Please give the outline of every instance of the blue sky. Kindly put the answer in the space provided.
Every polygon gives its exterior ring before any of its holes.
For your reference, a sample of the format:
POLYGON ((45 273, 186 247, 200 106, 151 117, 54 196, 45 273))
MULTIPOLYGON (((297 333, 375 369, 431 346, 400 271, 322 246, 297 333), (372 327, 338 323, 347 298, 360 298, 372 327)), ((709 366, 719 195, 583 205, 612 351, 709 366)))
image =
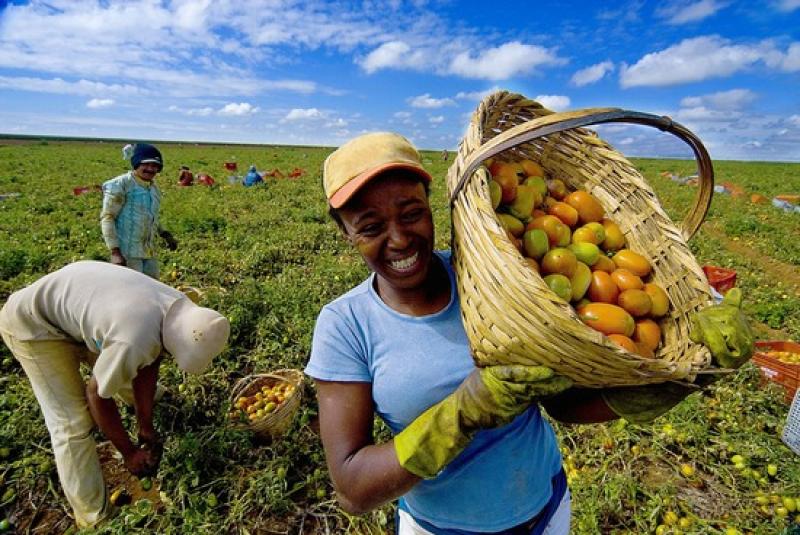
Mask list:
MULTIPOLYGON (((269 0, 133 0, 20 2, 0 0, 0 134, 67 135, 114 138, 334 146, 365 131, 390 130, 405 134, 422 149, 455 149, 480 99, 492 90, 507 89, 536 99, 555 111, 610 106, 670 116, 699 135, 714 159, 800 161, 800 0, 679 0, 613 2, 525 1, 486 2, 371 0, 356 2, 269 0)), ((597 128, 601 136, 629 156, 690 157, 689 149, 667 135, 642 127, 611 125, 597 128)))

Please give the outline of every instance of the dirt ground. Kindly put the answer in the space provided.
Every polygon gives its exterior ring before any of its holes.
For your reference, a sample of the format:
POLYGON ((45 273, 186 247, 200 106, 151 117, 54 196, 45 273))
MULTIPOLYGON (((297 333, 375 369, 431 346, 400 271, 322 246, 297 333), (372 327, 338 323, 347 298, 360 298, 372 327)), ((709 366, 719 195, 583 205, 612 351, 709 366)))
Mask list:
MULTIPOLYGON (((34 535, 60 535, 75 531, 75 525, 70 511, 66 509, 66 502, 56 481, 53 486, 43 484, 32 492, 30 498, 19 500, 19 507, 9 516, 17 532, 34 535)), ((110 442, 99 443, 97 448, 109 497, 120 490, 121 501, 117 504, 121 506, 136 502, 142 499, 149 499, 157 510, 161 506, 159 483, 153 479, 150 490, 144 490, 139 480, 128 472, 116 450, 110 442)))

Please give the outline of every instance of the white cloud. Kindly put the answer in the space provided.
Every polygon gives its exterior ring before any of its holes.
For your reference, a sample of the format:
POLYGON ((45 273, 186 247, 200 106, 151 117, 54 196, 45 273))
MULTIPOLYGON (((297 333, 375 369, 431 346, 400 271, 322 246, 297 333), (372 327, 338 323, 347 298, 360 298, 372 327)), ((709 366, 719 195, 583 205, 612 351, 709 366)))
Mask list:
POLYGON ((571 101, 569 97, 560 95, 539 95, 534 99, 550 110, 557 111, 562 111, 568 108, 571 101))
POLYGON ((610 61, 604 61, 578 71, 574 73, 571 79, 572 84, 579 87, 587 85, 598 81, 606 75, 614 70, 614 64, 610 61))
POLYGON ((796 114, 792 115, 787 119, 789 123, 795 126, 800 127, 800 115, 796 114))
POLYGON ((124 84, 108 84, 81 79, 75 82, 66 81, 60 78, 45 79, 41 78, 0 76, 0 88, 38 92, 91 96, 99 94, 112 94, 120 96, 130 96, 144 93, 137 86, 124 84))
POLYGON ((381 45, 376 49, 371 52, 362 60, 361 59, 358 63, 369 75, 379 70, 388 68, 407 69, 419 69, 425 65, 425 53, 421 50, 412 51, 411 47, 406 43, 402 41, 391 41, 381 45))
POLYGON ((428 119, 431 124, 440 124, 444 122, 445 118, 445 117, 440 115, 438 116, 433 116, 428 119))
POLYGON ((210 107, 196 108, 189 108, 185 109, 174 105, 168 106, 168 111, 179 113, 189 116, 208 116, 214 113, 214 109, 210 107))
POLYGON ((789 47, 786 54, 782 58, 780 66, 781 69, 788 72, 795 72, 800 71, 800 42, 794 42, 789 47))
POLYGON ((500 90, 501 88, 498 86, 494 86, 488 89, 480 91, 468 92, 458 92, 455 97, 456 99, 461 100, 465 100, 480 101, 487 96, 500 90))
POLYGON ((772 44, 766 41, 756 46, 731 44, 729 40, 716 36, 703 36, 684 40, 677 44, 658 52, 647 54, 632 66, 622 65, 620 80, 622 87, 627 88, 639 86, 664 86, 699 81, 711 78, 724 77, 749 67, 759 61, 774 62, 775 50, 772 44))
POLYGON ((456 55, 450 64, 449 71, 454 74, 470 78, 474 78, 494 80, 502 80, 529 73, 539 66, 561 64, 566 61, 557 56, 552 49, 548 49, 537 45, 528 45, 515 41, 484 50, 475 57, 469 52, 463 52, 456 55))
POLYGON ((757 95, 752 91, 748 89, 734 89, 706 95, 698 96, 691 96, 683 98, 680 103, 681 107, 690 108, 704 106, 709 106, 713 108, 725 110, 737 110, 745 107, 756 99, 757 95))
POLYGON ((740 118, 743 114, 737 111, 712 109, 704 106, 695 106, 697 107, 684 108, 679 110, 675 113, 673 118, 679 121, 709 123, 730 123, 740 118))
POLYGON ((252 115, 258 112, 259 108, 251 105, 250 103, 243 102, 241 103, 229 103, 227 104, 217 112, 219 115, 232 116, 252 115))
POLYGON ((394 117, 400 119, 407 119, 411 117, 411 113, 410 112, 402 111, 398 111, 393 114, 394 117))
POLYGON ((93 109, 109 107, 114 104, 114 99, 105 99, 93 98, 86 103, 86 106, 93 109))
POLYGON ((667 24, 677 25, 701 21, 713 15, 728 5, 727 3, 714 0, 697 0, 699 1, 687 2, 683 1, 670 4, 658 10, 657 14, 666 19, 667 24))
POLYGON ((800 8, 800 0, 778 0, 775 4, 775 6, 779 11, 784 12, 790 12, 796 9, 800 8))
POLYGON ((427 92, 425 94, 414 97, 408 98, 409 105, 416 108, 422 108, 429 109, 440 108, 446 106, 451 106, 456 103, 450 98, 441 98, 439 99, 431 97, 427 92))
POLYGON ((282 120, 283 122, 290 121, 298 121, 314 119, 318 119, 323 117, 323 113, 316 108, 300 109, 302 108, 296 108, 289 111, 286 116, 282 120))
POLYGON ((635 143, 636 139, 632 137, 627 137, 622 139, 617 143, 620 145, 631 145, 635 143))

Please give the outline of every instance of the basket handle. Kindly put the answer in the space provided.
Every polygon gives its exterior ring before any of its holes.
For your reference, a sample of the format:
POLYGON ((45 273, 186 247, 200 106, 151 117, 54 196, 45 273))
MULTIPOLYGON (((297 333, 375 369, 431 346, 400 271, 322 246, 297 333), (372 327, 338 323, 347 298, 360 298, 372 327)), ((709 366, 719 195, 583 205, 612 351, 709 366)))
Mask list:
POLYGON ((698 165, 699 185, 693 206, 681 224, 682 236, 687 242, 698 230, 710 206, 714 185, 714 174, 710 156, 700 140, 688 129, 666 116, 660 116, 616 108, 594 108, 569 112, 555 113, 520 124, 490 139, 466 159, 466 166, 450 197, 451 209, 467 181, 484 161, 508 149, 541 137, 564 131, 596 124, 616 122, 631 123, 654 127, 672 134, 684 141, 691 147, 698 165))

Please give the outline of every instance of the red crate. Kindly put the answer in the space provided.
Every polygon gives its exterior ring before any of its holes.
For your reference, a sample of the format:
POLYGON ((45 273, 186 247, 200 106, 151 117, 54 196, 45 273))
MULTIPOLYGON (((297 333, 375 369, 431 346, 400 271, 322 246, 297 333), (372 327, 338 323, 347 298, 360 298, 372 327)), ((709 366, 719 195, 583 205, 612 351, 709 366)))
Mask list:
POLYGON ((702 268, 708 280, 709 284, 717 290, 721 294, 723 294, 735 286, 737 273, 733 270, 709 265, 704 265, 702 268))
POLYGON ((227 170, 232 171, 236 171, 237 169, 237 163, 235 162, 224 162, 224 168, 227 170))
POLYGON ((762 381, 770 380, 782 386, 785 392, 784 401, 791 403, 800 383, 800 364, 792 364, 781 361, 769 352, 782 351, 800 354, 800 344, 790 341, 760 341, 755 344, 756 350, 751 361, 761 369, 762 381))

